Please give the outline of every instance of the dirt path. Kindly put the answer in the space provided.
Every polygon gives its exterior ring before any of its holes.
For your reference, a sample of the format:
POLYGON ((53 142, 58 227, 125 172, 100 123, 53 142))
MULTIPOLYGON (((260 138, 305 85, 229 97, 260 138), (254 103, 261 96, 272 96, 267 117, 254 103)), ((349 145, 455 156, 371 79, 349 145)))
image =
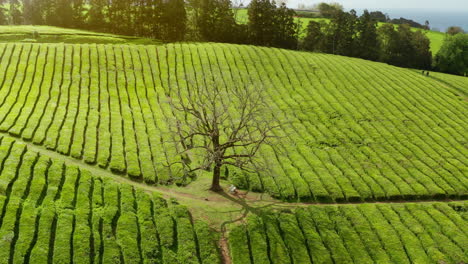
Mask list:
MULTIPOLYGON (((199 178, 185 187, 169 186, 154 186, 134 181, 122 175, 116 175, 109 170, 85 163, 84 161, 75 159, 69 156, 66 156, 4 133, 0 132, 0 136, 10 137, 14 139, 18 142, 27 146, 28 150, 36 152, 54 159, 58 159, 62 161, 67 165, 73 165, 90 172, 97 177, 106 177, 123 184, 128 184, 152 194, 154 192, 161 194, 166 199, 174 198, 181 204, 186 206, 194 219, 199 219, 204 221, 209 224, 212 229, 221 233, 221 237, 219 241, 219 248, 223 258, 223 263, 231 264, 227 236, 227 232, 229 225, 243 223, 250 214, 257 214, 274 213, 275 210, 291 210, 312 205, 321 206, 329 206, 337 204, 344 205, 360 204, 360 202, 336 203, 298 202, 286 202, 272 198, 268 194, 256 193, 245 191, 240 191, 235 195, 224 192, 220 193, 215 193, 208 190, 210 186, 211 182, 210 176, 199 178)), ((396 201, 365 202, 368 203, 413 203, 418 202, 422 203, 439 202, 447 202, 453 200, 447 200, 396 201)), ((226 182, 224 182, 225 189, 230 185, 226 182)))
POLYGON ((222 259, 222 263, 225 264, 231 264, 232 262, 229 251, 228 242, 228 241, 225 235, 225 233, 224 231, 221 238, 219 241, 219 246, 221 253, 222 259))
MULTIPOLYGON (((234 195, 226 193, 219 194, 207 191, 200 191, 195 194, 186 191, 188 187, 160 186, 154 186, 139 182, 134 181, 122 175, 113 174, 110 170, 101 168, 97 166, 85 163, 84 161, 60 154, 56 152, 16 137, 11 136, 7 133, 0 132, 1 136, 13 138, 18 142, 27 146, 28 150, 34 151, 52 158, 62 160, 65 164, 77 166, 90 172, 97 176, 110 178, 118 182, 134 186, 148 192, 156 192, 161 193, 164 197, 168 198, 172 197, 187 201, 188 205, 193 201, 205 204, 208 208, 213 206, 216 202, 224 206, 230 207, 249 206, 253 208, 266 207, 268 206, 276 208, 288 208, 301 207, 311 205, 353 204, 360 204, 364 202, 325 203, 313 202, 286 202, 272 198, 265 194, 254 193, 246 191, 240 191, 234 195)), ((447 199, 442 200, 426 200, 394 201, 385 201, 365 202, 368 203, 404 203, 427 202, 443 202, 454 201, 447 199)))

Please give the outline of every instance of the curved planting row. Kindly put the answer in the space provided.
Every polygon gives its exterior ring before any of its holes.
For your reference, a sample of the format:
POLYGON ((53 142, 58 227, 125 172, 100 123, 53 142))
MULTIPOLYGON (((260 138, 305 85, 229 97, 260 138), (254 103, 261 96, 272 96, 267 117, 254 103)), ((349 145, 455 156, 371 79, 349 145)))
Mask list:
POLYGON ((192 221, 191 217, 186 208, 175 203, 169 203, 157 196, 152 196, 128 185, 115 183, 111 180, 93 176, 89 172, 28 150, 25 146, 8 137, 0 137, 0 249, 0 262, 5 263, 208 263, 219 263, 220 261, 214 235, 205 223, 192 221))
POLYGON ((190 91, 212 83, 223 89, 263 85, 267 91, 266 95, 274 122, 282 126, 273 133, 284 141, 275 148, 267 146, 261 149, 259 159, 267 165, 268 171, 255 174, 230 173, 230 181, 242 188, 268 192, 274 196, 285 200, 350 201, 454 198, 466 198, 468 186, 466 136, 468 107, 464 99, 466 78, 440 74, 428 77, 414 71, 352 58, 255 47, 221 44, 172 44, 157 46, 30 44, 0 44, 0 130, 55 151, 150 184, 187 183, 179 167, 172 165, 178 151, 177 140, 170 127, 174 114, 166 101, 167 96, 190 96, 190 91))
POLYGON ((466 224, 466 201, 455 204, 446 203, 380 204, 372 204, 329 206, 314 206, 298 209, 294 212, 288 211, 266 213, 249 217, 247 223, 232 227, 229 236, 229 244, 233 263, 302 263, 465 263, 468 259, 466 245, 468 241, 468 230, 466 224))

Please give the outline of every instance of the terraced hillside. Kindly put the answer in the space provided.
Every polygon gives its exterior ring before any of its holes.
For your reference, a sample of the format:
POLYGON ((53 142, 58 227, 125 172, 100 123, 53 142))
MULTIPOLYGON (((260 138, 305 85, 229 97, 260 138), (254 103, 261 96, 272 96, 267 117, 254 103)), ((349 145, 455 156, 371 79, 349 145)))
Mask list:
POLYGON ((251 216, 246 224, 234 226, 230 234, 230 246, 233 263, 299 263, 303 264, 310 263, 466 263, 468 257, 466 246, 468 242, 467 215, 467 202, 462 203, 444 203, 374 204, 329 206, 313 206, 299 209, 294 212, 286 211, 267 215, 251 216))
POLYGON ((273 118, 282 127, 274 133, 284 141, 276 148, 266 147, 261 150, 261 157, 268 165, 269 171, 255 175, 231 174, 230 180, 242 188, 267 192, 278 198, 289 200, 348 201, 403 199, 466 198, 468 182, 467 119, 466 95, 468 86, 468 78, 437 74, 426 77, 415 71, 352 58, 257 47, 217 44, 173 44, 158 46, 37 44, 16 44, 0 44, 0 131, 77 159, 149 184, 187 183, 191 180, 180 177, 180 168, 168 166, 175 157, 174 135, 169 127, 174 114, 166 103, 167 97, 179 95, 183 91, 212 82, 221 88, 262 85, 266 88, 273 118))
POLYGON ((447 202, 447 199, 466 199, 468 182, 467 117, 468 79, 439 73, 423 76, 420 72, 352 58, 247 46, 216 44, 172 44, 156 46, 0 43, 0 263, 297 263, 468 263, 467 201, 447 202), (213 84, 220 90, 258 86, 265 87, 272 122, 282 126, 274 131, 279 141, 261 149, 259 158, 270 169, 247 175, 229 168, 228 181, 248 190, 267 192, 277 198, 290 201, 347 202, 386 201, 372 204, 328 205, 289 204, 274 200, 269 204, 241 192, 241 196, 195 194, 181 191, 191 187, 174 187, 170 193, 161 184, 185 185, 196 179, 184 178, 179 167, 171 164, 177 157, 177 139, 171 128, 175 114, 167 103, 170 98, 187 96, 192 89, 213 84), (393 200, 409 201, 414 199, 433 199, 441 202, 389 203, 393 200), (184 197, 179 201, 162 199, 160 193, 172 197, 184 197), (201 215, 207 222, 193 218, 201 215))
POLYGON ((199 219, 194 220, 185 207, 174 202, 167 202, 155 193, 151 195, 129 184, 117 183, 112 177, 97 177, 70 158, 60 159, 42 154, 8 136, 1 136, 0 141, 0 254, 0 263, 201 263, 205 264, 224 263, 302 263, 465 263, 468 259, 465 246, 468 242, 466 223, 468 206, 467 202, 388 204, 337 205, 299 207, 294 210, 273 210, 257 208, 246 220, 229 225, 226 235, 229 251, 222 256, 215 240, 220 236, 199 219))
POLYGON ((108 178, 97 177, 77 166, 38 153, 9 137, 0 137, 0 263, 211 263, 220 263, 220 258, 215 241, 216 237, 204 222, 193 221, 186 208, 178 204, 168 203, 157 195, 150 195, 127 184, 119 184, 108 178))

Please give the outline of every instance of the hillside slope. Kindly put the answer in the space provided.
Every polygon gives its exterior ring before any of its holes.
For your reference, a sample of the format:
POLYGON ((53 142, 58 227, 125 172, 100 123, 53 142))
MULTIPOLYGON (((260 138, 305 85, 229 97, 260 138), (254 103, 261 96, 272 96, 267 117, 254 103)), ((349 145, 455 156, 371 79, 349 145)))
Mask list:
POLYGON ((25 145, 7 136, 0 137, 0 263, 164 263, 220 263, 220 258, 216 245, 216 236, 204 222, 193 220, 185 207, 176 203, 168 202, 157 195, 150 195, 128 184, 119 184, 111 179, 96 176, 88 171, 57 158, 51 158, 31 150, 25 145))
POLYGON ((112 44, 142 44, 147 45, 151 44, 155 45, 160 43, 160 40, 153 39, 119 35, 82 30, 56 27, 52 26, 15 25, 0 25, 0 43, 5 42, 44 43, 89 43, 112 44))
POLYGON ((200 219, 193 219, 187 208, 173 201, 167 202, 156 193, 151 195, 127 183, 120 183, 108 177, 100 177, 83 168, 83 164, 75 165, 71 158, 50 157, 8 136, 0 136, 0 263, 195 263, 206 264, 227 263, 241 264, 272 263, 284 264, 291 263, 439 263, 466 263, 467 255, 464 246, 468 243, 466 223, 468 203, 464 202, 446 203, 438 202, 395 204, 327 205, 302 206, 294 209, 271 210, 267 207, 250 208, 249 218, 226 222, 221 227, 225 243, 223 256, 215 242, 219 236, 200 219))
POLYGON ((257 47, 217 44, 173 44, 158 46, 38 44, 0 44, 0 131, 55 151, 149 184, 188 183, 186 179, 180 178, 179 168, 167 166, 175 156, 174 139, 169 127, 173 114, 166 101, 168 96, 177 96, 179 89, 192 89, 209 81, 222 88, 262 85, 266 88, 273 116, 281 128, 274 133, 285 140, 274 149, 267 146, 261 150, 261 157, 268 165, 269 171, 255 175, 231 174, 230 180, 241 188, 267 192, 278 198, 289 200, 346 201, 443 198, 450 197, 466 198, 468 185, 467 168, 468 159, 467 142, 467 101, 468 79, 442 74, 423 76, 420 72, 352 58, 257 47))
MULTIPOLYGON (((468 78, 437 73, 426 76, 417 71, 346 57, 245 46, 218 44, 175 44, 156 46, 121 45, 29 44, 0 44, 0 249, 0 263, 240 263, 467 263, 467 201, 447 202, 446 199, 466 199, 468 193, 467 108, 468 78), (387 200, 376 204, 314 205, 302 203, 289 204, 252 195, 207 194, 203 185, 176 188, 149 186, 174 183, 184 185, 198 179, 183 179, 177 166, 166 166, 176 158, 175 139, 170 127, 175 114, 167 103, 169 97, 184 96, 187 91, 213 82, 220 89, 264 86, 274 124, 282 124, 275 132, 279 140, 274 148, 268 146, 260 150, 260 160, 269 165, 269 170, 246 176, 230 168, 228 180, 245 189, 265 192, 287 201, 354 202, 387 200), (413 199, 431 199, 439 202, 406 202, 413 199), (171 200, 162 199, 159 191, 171 200)), ((197 183, 209 178, 204 174, 197 183)))

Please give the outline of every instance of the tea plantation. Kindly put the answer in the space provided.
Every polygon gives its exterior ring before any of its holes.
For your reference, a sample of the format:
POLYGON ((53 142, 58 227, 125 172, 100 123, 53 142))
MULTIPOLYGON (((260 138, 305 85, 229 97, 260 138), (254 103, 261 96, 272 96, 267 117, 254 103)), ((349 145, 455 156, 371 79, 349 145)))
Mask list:
MULTIPOLYGON (((134 45, 39 43, 0 42, 0 263, 363 263, 468 263, 467 197, 468 193, 468 129, 468 78, 432 72, 427 76, 418 71, 347 57, 241 45, 205 43, 184 43, 152 45, 134 45), (190 203, 184 204, 158 191, 189 189, 197 178, 184 177, 180 164, 174 163, 178 157, 177 135, 172 132, 176 114, 167 102, 173 97, 186 98, 192 89, 212 84, 219 89, 264 87, 269 109, 268 117, 279 128, 272 131, 278 143, 261 147, 258 158, 268 169, 248 173, 230 168, 222 171, 226 179, 223 184, 233 184, 243 191, 264 193, 276 199, 273 206, 262 206, 255 201, 228 196, 238 206, 244 207, 248 213, 226 220, 220 228, 209 219, 196 219, 190 203)), ((218 198, 194 197, 194 201, 209 211, 218 198)))

